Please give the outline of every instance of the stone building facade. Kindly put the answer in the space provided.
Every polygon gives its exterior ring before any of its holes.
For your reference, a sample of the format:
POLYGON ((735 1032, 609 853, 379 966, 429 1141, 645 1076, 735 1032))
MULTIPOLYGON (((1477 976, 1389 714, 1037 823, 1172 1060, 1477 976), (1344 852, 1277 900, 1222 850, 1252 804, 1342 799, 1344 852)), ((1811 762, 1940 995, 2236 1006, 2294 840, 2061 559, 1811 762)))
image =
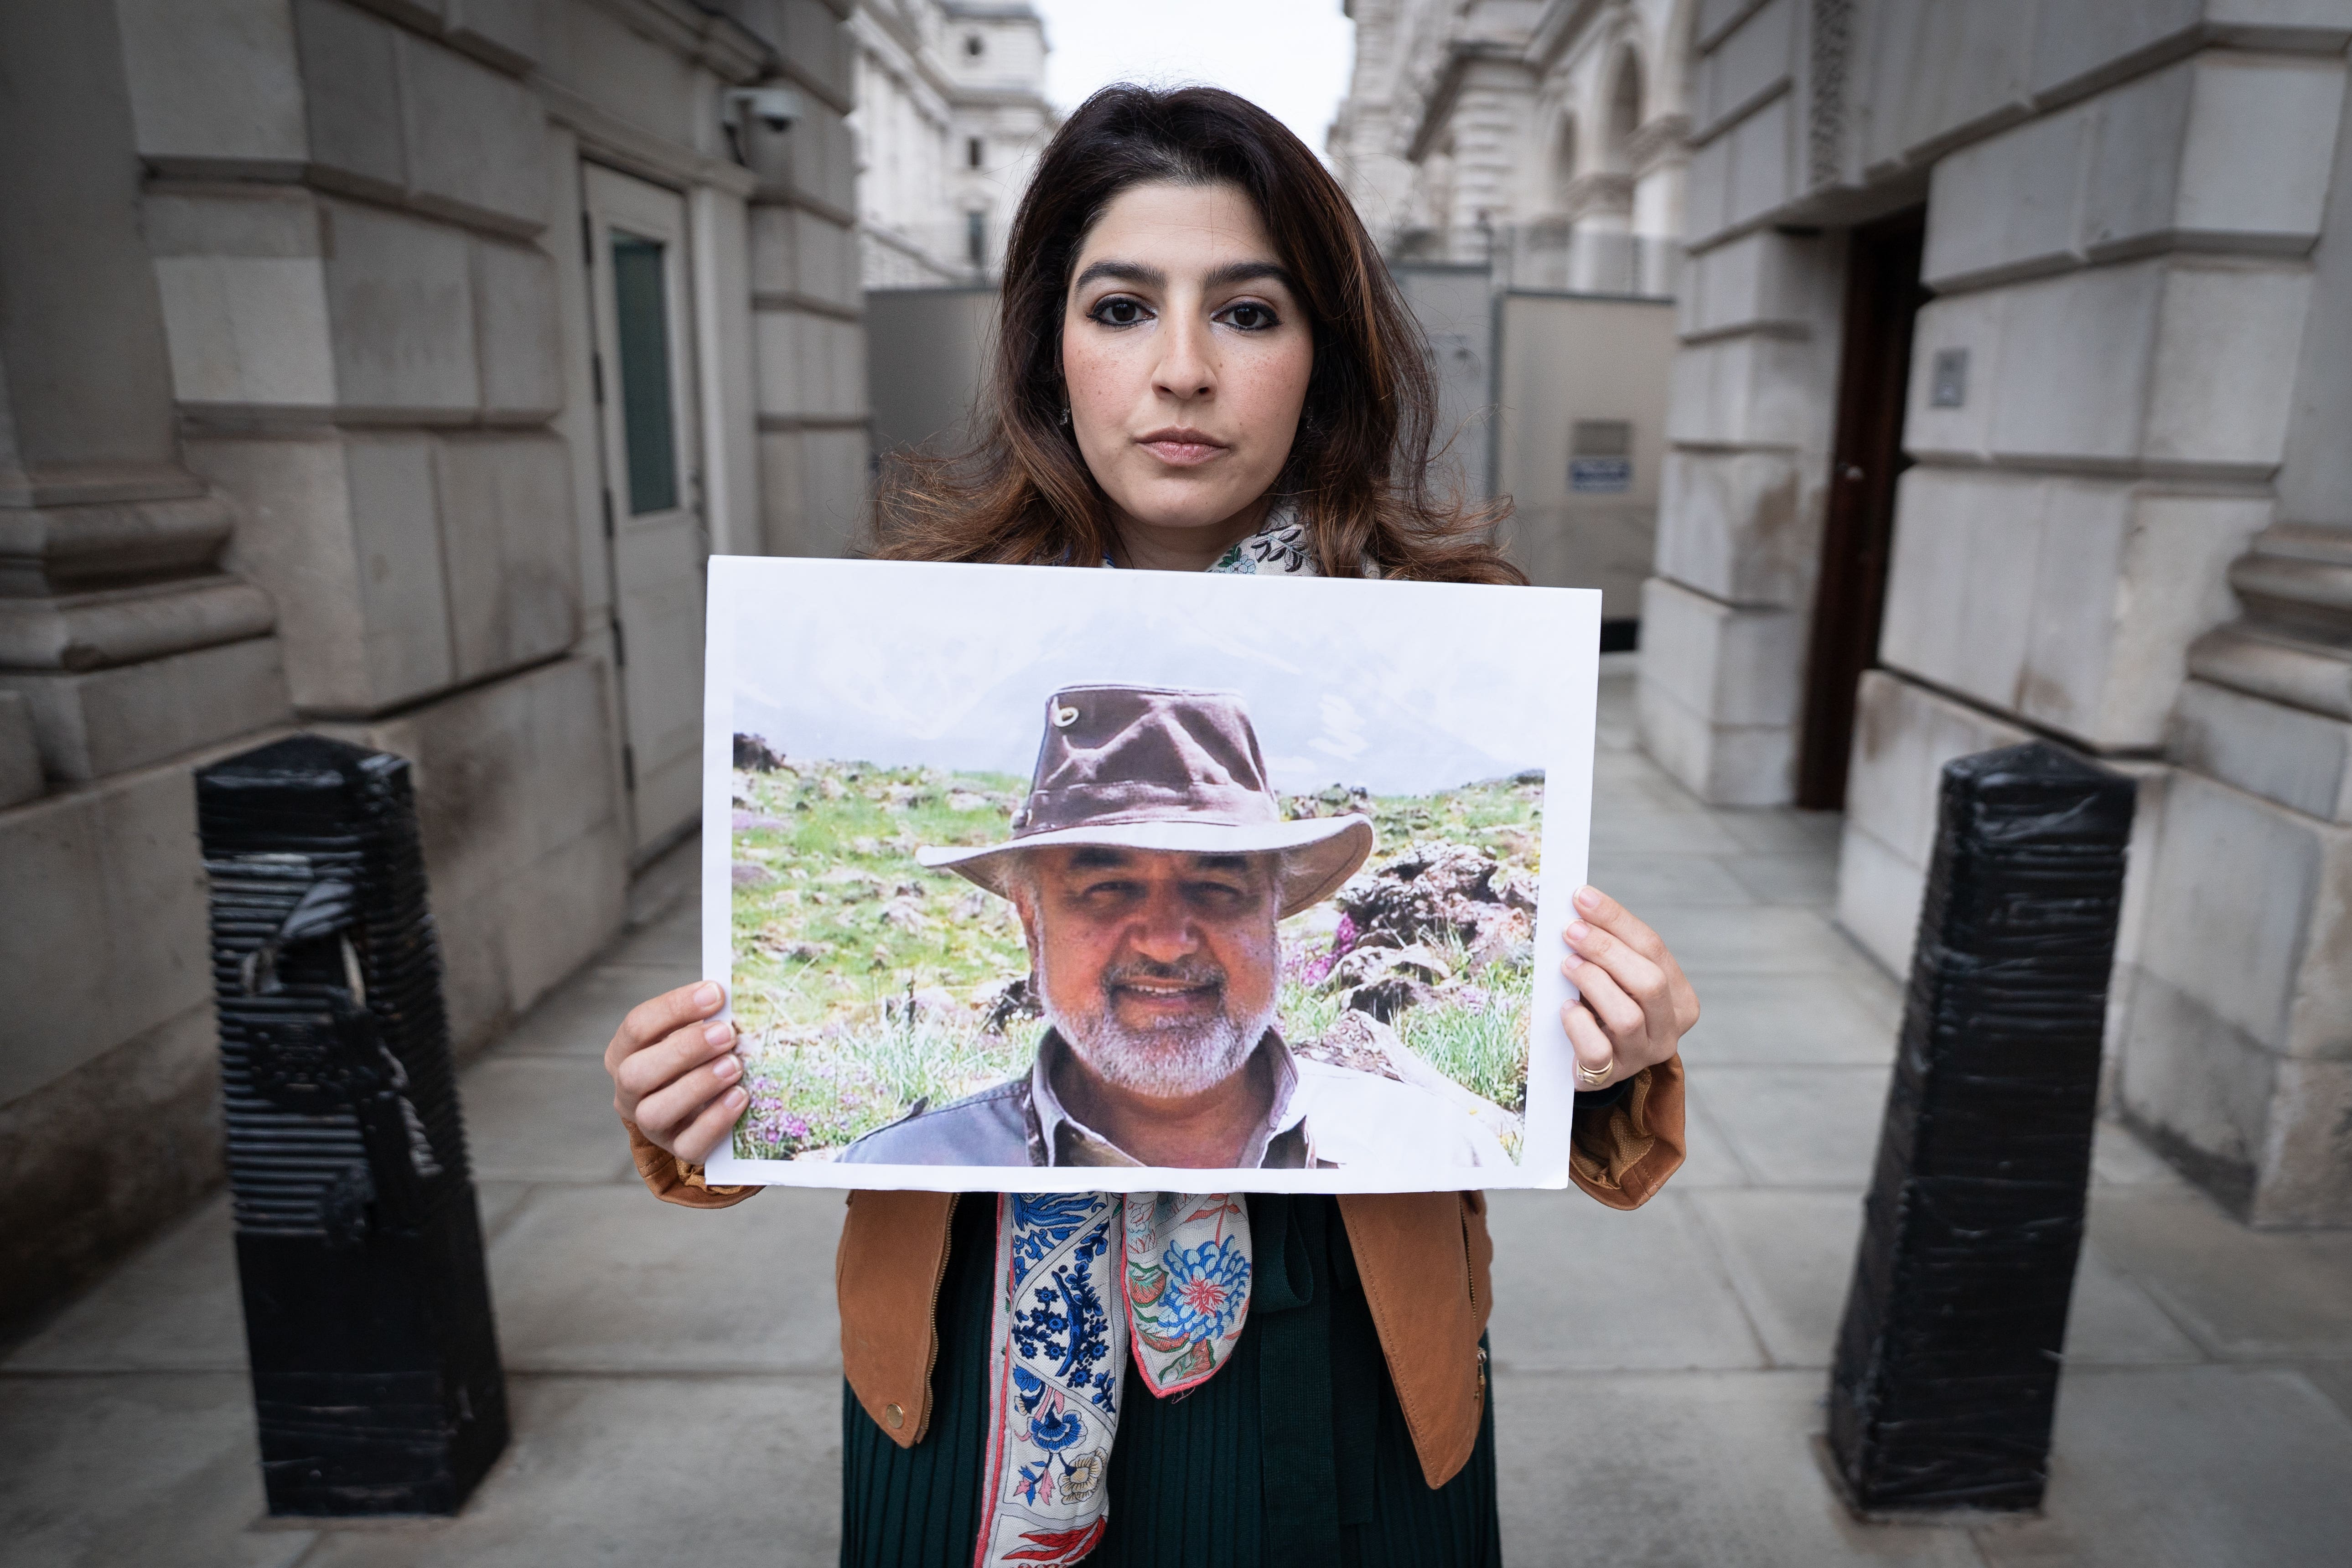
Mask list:
POLYGON ((219 1168, 215 1040, 191 769, 298 727, 351 737, 412 758, 459 1049, 482 1043, 618 929, 630 869, 692 829, 698 803, 701 564, 709 552, 836 552, 858 522, 868 448, 852 158, 850 0, 103 0, 0 7, 0 1323, 37 1310, 204 1190, 219 1168))
POLYGON ((1328 137, 1328 155, 1388 253, 1401 259, 1494 262, 1509 286, 1626 294, 1670 294, 1684 197, 1687 15, 1672 0, 1350 0, 1357 49, 1350 86, 1328 137))
POLYGON ((1640 711, 1644 747, 1708 802, 1844 808, 1839 917, 1859 942, 1898 973, 1908 964, 1933 834, 1937 772, 1949 757, 2037 735, 2059 741, 2141 778, 2141 808, 2108 1030, 2111 1101, 2251 1220, 2277 1225, 2352 1222, 2352 178, 2346 0, 1353 0, 1360 52, 1330 152, 1392 256, 1488 263, 1495 287, 1668 288, 1678 299, 1654 572, 1642 593, 1640 711), (1678 237, 1654 260, 1643 239, 1678 237))
POLYGON ((1890 966, 1906 964, 1932 839, 1937 770, 1951 756, 2039 734, 2127 769, 2144 781, 2109 1037, 2113 1101, 2221 1195, 2262 1225, 2352 1222, 2352 119, 2343 111, 2352 8, 2340 0, 2120 0, 2095 5, 1960 5, 1925 0, 1698 0, 1692 5, 1686 245, 1657 571, 1646 593, 1640 712, 1647 749, 1710 802, 1845 805, 1840 919, 1890 966))
POLYGON ((849 121, 856 142, 862 276, 868 289, 986 284, 998 277, 1013 209, 1058 119, 1044 95, 1047 44, 1041 18, 1023 0, 858 0, 854 16, 857 108, 849 121))

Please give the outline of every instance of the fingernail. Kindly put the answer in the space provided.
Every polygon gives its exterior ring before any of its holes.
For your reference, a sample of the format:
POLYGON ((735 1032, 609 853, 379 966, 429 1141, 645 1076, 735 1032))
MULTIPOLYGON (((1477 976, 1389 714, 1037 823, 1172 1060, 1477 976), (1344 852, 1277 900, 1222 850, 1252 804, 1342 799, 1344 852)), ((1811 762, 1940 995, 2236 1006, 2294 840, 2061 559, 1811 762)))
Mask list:
POLYGON ((1580 942, 1591 936, 1591 927, 1581 921, 1570 921, 1566 930, 1566 935, 1570 942, 1580 942))
POLYGON ((730 1025, 725 1022, 714 1022, 705 1027, 703 1035, 707 1044, 715 1047, 730 1042, 732 1037, 732 1029, 730 1025))
POLYGON ((720 1058, 714 1067, 714 1077, 722 1083, 731 1080, 740 1073, 740 1059, 730 1054, 720 1058))
POLYGON ((747 1094, 740 1087, 728 1091, 723 1098, 723 1104, 730 1110, 740 1110, 747 1100, 747 1094))
POLYGON ((1582 965, 1584 962, 1580 957, 1572 954, 1564 961, 1561 967, 1564 974, 1572 973, 1582 965))
POLYGON ((716 1008, 723 998, 719 988, 715 983, 704 983, 694 994, 694 1003, 700 1010, 707 1011, 716 1008))
POLYGON ((1573 897, 1573 901, 1577 906, 1589 911, 1597 909, 1601 898, 1600 891, 1589 885, 1579 887, 1573 897))

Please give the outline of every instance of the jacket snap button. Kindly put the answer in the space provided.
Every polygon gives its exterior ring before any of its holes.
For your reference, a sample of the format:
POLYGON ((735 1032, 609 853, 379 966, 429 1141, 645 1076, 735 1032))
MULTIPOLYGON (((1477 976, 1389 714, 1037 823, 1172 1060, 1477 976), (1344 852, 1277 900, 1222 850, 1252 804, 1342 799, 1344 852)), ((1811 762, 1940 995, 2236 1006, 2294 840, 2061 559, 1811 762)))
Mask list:
POLYGON ((884 1415, 888 1426, 894 1430, 902 1429, 905 1417, 903 1408, 898 1404, 892 1403, 886 1405, 884 1415))

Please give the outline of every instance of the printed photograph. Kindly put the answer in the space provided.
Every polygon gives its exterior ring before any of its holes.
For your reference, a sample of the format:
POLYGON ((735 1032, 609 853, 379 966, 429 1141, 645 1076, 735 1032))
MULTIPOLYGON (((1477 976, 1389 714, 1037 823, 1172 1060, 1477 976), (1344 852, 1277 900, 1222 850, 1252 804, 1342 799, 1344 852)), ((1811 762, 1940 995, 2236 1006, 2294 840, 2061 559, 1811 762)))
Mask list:
MULTIPOLYGON (((718 832, 726 967, 750 1099, 719 1180, 827 1179, 830 1184, 893 1184, 888 1170, 974 1169, 980 1187, 1006 1185, 1005 1169, 1444 1172, 1452 1184, 1521 1184, 1527 1174, 1538 970, 1546 842, 1576 678, 1532 663, 1491 613, 1465 620, 1459 593, 1439 584, 1244 583, 1237 595, 1164 574, 770 561, 713 563, 713 692, 729 644, 718 832), (941 593, 940 574, 1000 573, 1029 613, 974 617, 973 603, 1010 609, 1005 595, 941 593), (759 581, 814 571, 830 580, 781 598, 759 581)), ((1527 590, 1558 618, 1580 607, 1570 591, 1527 590)), ((1589 789, 1591 653, 1586 653, 1582 746, 1589 789)))

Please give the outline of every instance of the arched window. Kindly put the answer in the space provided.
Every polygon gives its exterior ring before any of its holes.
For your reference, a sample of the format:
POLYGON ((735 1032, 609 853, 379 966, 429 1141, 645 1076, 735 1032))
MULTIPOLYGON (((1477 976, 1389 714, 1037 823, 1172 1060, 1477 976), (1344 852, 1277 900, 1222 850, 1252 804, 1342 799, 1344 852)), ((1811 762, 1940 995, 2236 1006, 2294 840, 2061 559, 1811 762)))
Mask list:
POLYGON ((1622 172, 1630 168, 1629 143, 1643 120, 1642 72, 1638 54, 1629 48, 1620 57, 1611 86, 1608 111, 1608 139, 1612 166, 1622 172))
POLYGON ((1565 211, 1568 188, 1578 174, 1578 141, 1576 122, 1572 114, 1562 114, 1555 138, 1551 166, 1551 197, 1555 210, 1565 211))

